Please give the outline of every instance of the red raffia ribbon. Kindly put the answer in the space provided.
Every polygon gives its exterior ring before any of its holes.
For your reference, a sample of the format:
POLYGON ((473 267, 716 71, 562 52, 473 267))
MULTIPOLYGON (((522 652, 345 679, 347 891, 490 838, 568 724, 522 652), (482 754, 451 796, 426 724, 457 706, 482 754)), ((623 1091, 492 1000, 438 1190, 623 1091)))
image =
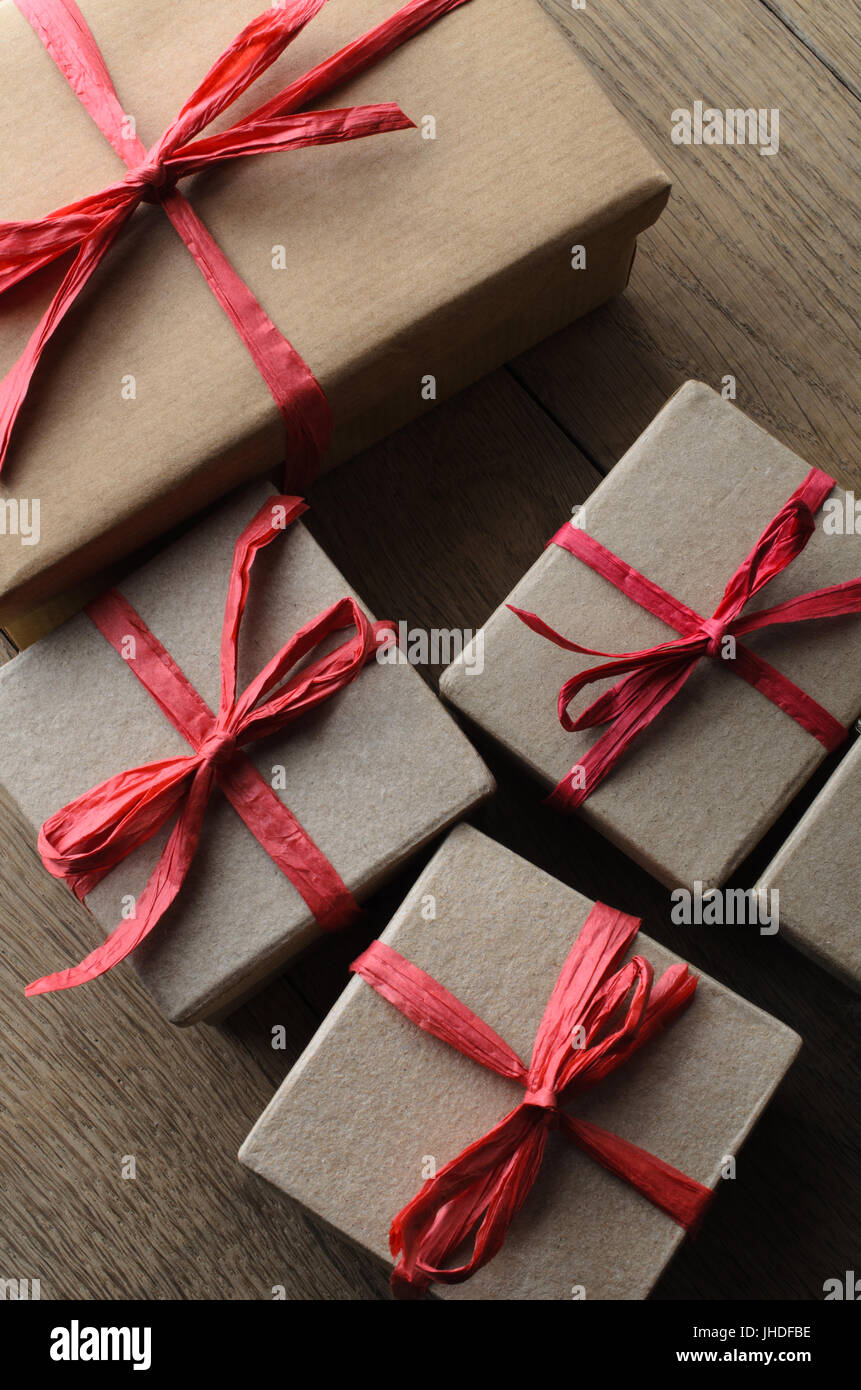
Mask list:
MULTIPOLYGON (((679 632, 681 637, 638 652, 611 653, 588 648, 567 640, 533 613, 507 605, 530 629, 567 651, 610 658, 608 663, 587 669, 563 684, 558 695, 558 716, 566 731, 577 731, 606 724, 608 729, 560 781, 546 803, 563 812, 575 811, 600 784, 634 740, 678 693, 705 655, 721 661, 724 638, 738 638, 769 626, 861 613, 861 577, 817 590, 747 615, 746 604, 803 551, 815 529, 815 513, 835 484, 833 478, 814 468, 765 529, 751 552, 733 575, 712 617, 703 618, 569 522, 548 542, 566 549, 635 602, 679 632), (599 697, 576 719, 569 717, 569 706, 584 686, 623 673, 629 673, 599 697)), ((783 710, 831 752, 842 744, 848 732, 830 713, 756 653, 737 642, 734 658, 724 664, 783 710)))
POLYGON ((95 39, 74 0, 14 0, 93 120, 127 167, 128 173, 107 188, 33 221, 0 223, 0 295, 66 253, 75 254, 55 296, 24 351, 0 385, 0 470, 35 370, 50 339, 141 201, 158 202, 196 261, 206 281, 244 343, 272 395, 287 429, 288 489, 305 493, 330 440, 332 424, 329 403, 307 364, 276 327, 228 261, 176 185, 183 178, 239 157, 344 141, 415 125, 394 103, 300 113, 299 109, 370 67, 464 0, 417 0, 300 77, 268 101, 224 131, 201 139, 196 138, 264 73, 321 8, 325 0, 286 0, 253 19, 218 59, 174 121, 150 150, 132 133, 95 39))
POLYGON ((390 1233, 391 1252, 399 1259, 392 1276, 392 1289, 397 1297, 420 1297, 432 1282, 462 1283, 496 1255, 538 1175, 551 1125, 558 1127, 575 1146, 630 1185, 687 1230, 697 1226, 714 1194, 712 1190, 629 1142, 559 1108, 567 1099, 592 1087, 621 1066, 690 1004, 698 982, 684 963, 671 966, 655 984, 652 965, 639 954, 618 969, 641 921, 599 903, 592 909, 559 975, 537 1033, 529 1068, 495 1032, 433 978, 378 940, 352 964, 352 969, 417 1026, 488 1069, 525 1086, 525 1098, 491 1130, 425 1182, 415 1198, 394 1218, 390 1233), (468 1261, 454 1268, 446 1266, 470 1237, 474 1244, 468 1261))
POLYGON ((64 880, 81 901, 123 859, 159 831, 178 812, 177 819, 161 857, 137 903, 134 917, 123 921, 100 947, 73 969, 62 970, 26 986, 27 996, 69 988, 96 978, 124 959, 151 931, 179 893, 196 851, 209 798, 217 785, 262 847, 295 887, 323 929, 338 929, 360 910, 347 886, 289 809, 284 806, 242 750, 243 745, 278 732, 349 685, 383 642, 391 641, 391 623, 371 623, 353 599, 345 597, 303 625, 238 697, 236 693, 238 636, 256 554, 278 537, 307 507, 299 497, 273 496, 259 511, 236 542, 227 596, 221 640, 221 704, 216 716, 131 605, 116 590, 108 590, 84 610, 116 651, 123 656, 132 638, 135 649, 127 665, 194 752, 158 761, 115 775, 62 808, 42 825, 38 848, 48 872, 64 880), (355 632, 333 650, 302 665, 331 634, 350 627, 355 632))

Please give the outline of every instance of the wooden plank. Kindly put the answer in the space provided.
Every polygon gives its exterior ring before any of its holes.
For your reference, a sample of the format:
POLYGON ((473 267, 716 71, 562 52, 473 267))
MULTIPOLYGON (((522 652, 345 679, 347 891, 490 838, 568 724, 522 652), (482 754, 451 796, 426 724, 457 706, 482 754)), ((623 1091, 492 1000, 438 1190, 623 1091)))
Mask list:
MULTIPOLYGON (((505 372, 499 372, 395 435, 343 469, 323 476, 315 486, 312 509, 306 519, 314 534, 376 615, 420 628, 480 627, 492 607, 501 602, 575 504, 584 500, 600 480, 599 473, 505 372)), ((437 677, 441 666, 429 669, 437 677)))
POLYGON ((241 1170, 234 1157, 244 1135, 316 1027, 316 1020, 287 981, 280 981, 222 1027, 174 1030, 158 1016, 130 967, 122 967, 94 985, 34 1001, 23 998, 25 981, 94 944, 85 910, 43 871, 16 815, 5 801, 0 807, 0 835, 4 849, 0 893, 3 969, 0 975, 3 1069, 0 1085, 0 1171, 4 1177, 0 1261, 2 1277, 40 1279, 42 1298, 272 1298, 272 1286, 285 1285, 288 1297, 305 1298, 312 1265, 316 1292, 335 1299, 382 1293, 386 1282, 369 1262, 345 1251, 331 1257, 309 1234, 306 1220, 269 1188, 241 1170), (283 1023, 287 1046, 274 1051, 272 1028, 283 1023), (122 1177, 129 1155, 135 1159, 136 1177, 122 1177))
POLYGON ((680 383, 696 376, 719 388, 724 375, 736 376, 738 405, 800 454, 861 491, 857 439, 861 429, 860 362, 857 326, 861 297, 857 250, 858 211, 854 201, 859 137, 858 103, 759 0, 733 0, 719 6, 700 0, 681 6, 670 0, 633 8, 614 0, 573 12, 564 0, 546 1, 619 108, 627 113, 673 177, 674 191, 661 221, 642 238, 627 293, 611 304, 517 360, 512 369, 603 471, 611 467, 680 383), (715 106, 781 108, 780 147, 775 157, 763 157, 752 147, 672 145, 670 112, 700 100, 715 106))
POLYGON ((764 5, 823 63, 853 95, 861 99, 859 80, 861 73, 861 9, 855 4, 848 4, 843 0, 760 0, 764 5))

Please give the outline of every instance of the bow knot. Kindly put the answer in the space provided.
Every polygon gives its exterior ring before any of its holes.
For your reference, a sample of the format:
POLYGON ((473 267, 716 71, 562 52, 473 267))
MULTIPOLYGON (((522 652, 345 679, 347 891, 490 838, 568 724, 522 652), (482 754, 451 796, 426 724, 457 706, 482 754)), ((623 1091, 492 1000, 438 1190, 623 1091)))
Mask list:
POLYGON ((170 177, 167 166, 158 155, 152 155, 143 163, 129 170, 122 182, 137 191, 142 201, 157 205, 174 186, 174 182, 170 177))
POLYGON ((730 624, 714 616, 704 619, 701 625, 701 634, 707 638, 706 654, 713 659, 721 659, 723 639, 730 633, 730 624))
POLYGON ((208 735, 198 749, 198 755, 204 764, 217 768, 225 766, 233 757, 237 748, 236 736, 228 730, 223 728, 217 728, 208 735))
POLYGON ((559 1099, 555 1090, 550 1087, 527 1088, 522 1102, 524 1106, 533 1107, 543 1111, 542 1119, 549 1125, 558 1124, 559 1099))

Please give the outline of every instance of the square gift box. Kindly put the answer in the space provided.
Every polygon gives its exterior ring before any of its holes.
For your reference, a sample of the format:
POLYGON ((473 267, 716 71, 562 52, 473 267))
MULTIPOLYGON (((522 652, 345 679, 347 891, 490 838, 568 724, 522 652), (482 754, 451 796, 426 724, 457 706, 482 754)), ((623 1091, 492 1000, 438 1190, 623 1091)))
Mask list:
MULTIPOLYGON (((357 77, 310 103, 316 109, 392 101, 416 124, 369 138, 235 159, 178 185, 238 274, 320 382, 334 414, 334 436, 325 464, 345 459, 625 287, 638 234, 656 220, 668 197, 669 181, 536 0, 467 0, 357 77)), ((246 479, 280 463, 285 452, 285 429, 269 390, 162 208, 142 203, 73 307, 36 375, 2 475, 5 497, 40 501, 40 544, 22 544, 19 535, 0 535, 0 622, 22 615, 129 553, 246 479)), ((14 3, 0 4, 0 219, 34 220, 124 178, 122 164, 14 3)), ((217 57, 265 6, 257 0, 140 0, 133 15, 113 0, 79 0, 131 126, 148 149, 164 132, 217 57)), ((399 0, 329 0, 285 52, 211 128, 216 132, 255 110, 308 70, 399 10, 399 0)), ((59 277, 47 271, 0 300, 0 378, 20 355, 59 277)))
MULTIPOLYGON (((628 667, 607 661, 607 653, 637 653, 676 640, 680 633, 561 545, 551 543, 474 640, 483 642, 484 668, 481 677, 468 673, 469 649, 444 672, 440 686, 445 696, 477 725, 491 734, 549 788, 579 784, 589 793, 578 809, 584 818, 669 888, 706 889, 723 885, 826 755, 824 743, 733 669, 748 649, 824 708, 829 728, 839 739, 861 710, 861 617, 859 613, 769 626, 739 637, 737 646, 719 641, 715 660, 703 652, 686 681, 592 790, 582 762, 606 729, 565 730, 560 720, 556 697, 571 677, 606 663, 621 675, 628 667), (564 650, 511 612, 508 604, 528 613, 593 655, 564 650)), ((808 465, 701 382, 689 382, 680 389, 559 534, 596 543, 688 609, 694 623, 715 613, 730 579, 810 472, 808 465)), ((843 513, 845 494, 836 486, 815 516, 815 530, 802 551, 744 605, 743 616, 861 576, 861 534, 833 523, 843 513)), ((569 714, 574 718, 619 678, 616 674, 577 693, 569 714)))
POLYGON ((861 742, 857 740, 762 874, 756 889, 779 893, 779 923, 781 935, 856 990, 861 991, 861 892, 859 888, 859 834, 861 830, 861 742))
MULTIPOLYGON (((469 743, 412 665, 377 662, 372 656, 348 684, 287 726, 241 747, 275 795, 289 809, 356 898, 368 896, 407 857, 493 790, 492 778, 469 743)), ((137 656, 125 661, 86 614, 80 614, 0 669, 0 722, 4 728, 2 783, 34 830, 67 803, 120 772, 159 760, 189 756, 189 745, 131 671, 137 656)), ((130 957, 159 1008, 175 1023, 188 1024, 223 1013, 271 976, 322 931, 304 899, 247 827, 217 786, 205 807, 199 846, 175 901, 130 957)), ((235 541, 274 490, 258 482, 240 492, 123 583, 120 591, 213 711, 219 708, 221 626, 235 541)), ((291 636, 327 607, 352 594, 342 576, 299 522, 292 523, 256 560, 238 644, 241 692, 291 636)), ((121 919, 126 902, 137 903, 167 840, 169 822, 87 892, 95 946, 121 919)), ((74 963, 47 959, 45 969, 74 963)))
MULTIPOLYGON (((503 1119, 524 1096, 519 1085, 484 1068, 408 1020, 362 978, 352 980, 243 1144, 239 1159, 353 1241, 387 1260, 389 1224, 435 1166, 437 1171, 503 1119)), ((595 904, 467 825, 453 829, 380 939, 451 992, 528 1063, 538 1027, 560 970, 595 904)), ((792 1031, 708 977, 701 977, 689 1007, 615 1072, 565 1105, 572 1113, 641 1147, 710 1189, 715 1186, 729 1155, 735 1156, 795 1056, 801 1041, 792 1031)), ((496 1256, 463 1284, 433 1286, 442 1297, 478 1299, 570 1299, 575 1288, 588 1299, 644 1299, 683 1237, 681 1226, 630 1186, 552 1131, 539 1171, 496 1256)), ((676 958, 640 933, 631 947, 654 965, 656 979, 676 958)))

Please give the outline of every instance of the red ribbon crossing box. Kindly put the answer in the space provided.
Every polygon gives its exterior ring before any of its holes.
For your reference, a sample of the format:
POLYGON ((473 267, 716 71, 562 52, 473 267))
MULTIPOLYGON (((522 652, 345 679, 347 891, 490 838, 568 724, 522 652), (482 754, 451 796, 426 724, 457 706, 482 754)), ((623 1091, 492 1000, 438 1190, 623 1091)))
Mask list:
POLYGON ((186 1024, 222 1013, 253 991, 317 936, 353 920, 363 899, 412 853, 491 792, 494 783, 483 764, 413 665, 374 659, 391 629, 375 623, 297 518, 304 505, 257 483, 245 489, 123 583, 0 670, 0 718, 6 731, 2 783, 36 834, 45 866, 85 902, 95 919, 85 944, 69 941, 65 964, 45 942, 43 962, 55 972, 32 983, 28 992, 40 994, 92 981, 128 955, 170 1021, 186 1024))
POLYGON ((810 467, 706 386, 692 381, 680 389, 587 501, 568 499, 569 519, 483 628, 484 671, 481 680, 467 679, 464 661, 453 662, 441 679, 445 696, 538 776, 557 811, 581 815, 671 889, 707 891, 726 882, 827 754, 842 745, 861 705, 861 535, 834 523, 844 512, 842 491, 826 472, 810 467))
MULTIPOLYGON (((448 1299, 644 1299, 687 1230, 702 1220, 722 1176, 744 1181, 742 1144, 795 1056, 801 1041, 792 1031, 637 932, 638 921, 584 897, 466 825, 453 830, 380 938, 354 964, 356 975, 245 1141, 239 1159, 322 1220, 396 1266, 392 1285, 398 1295, 416 1297, 429 1289, 448 1299)), ((747 1233, 726 1228, 723 1239, 743 1245, 747 1233)))
POLYGON ((138 0, 133 17, 111 0, 18 0, 0 7, 0 431, 3 484, 19 499, 40 499, 40 544, 4 536, 0 545, 0 621, 8 624, 120 559, 248 478, 287 463, 286 491, 303 493, 315 469, 346 459, 625 287, 638 234, 655 221, 668 197, 668 179, 585 69, 558 25, 529 0, 289 0, 260 10, 260 0, 138 0))

